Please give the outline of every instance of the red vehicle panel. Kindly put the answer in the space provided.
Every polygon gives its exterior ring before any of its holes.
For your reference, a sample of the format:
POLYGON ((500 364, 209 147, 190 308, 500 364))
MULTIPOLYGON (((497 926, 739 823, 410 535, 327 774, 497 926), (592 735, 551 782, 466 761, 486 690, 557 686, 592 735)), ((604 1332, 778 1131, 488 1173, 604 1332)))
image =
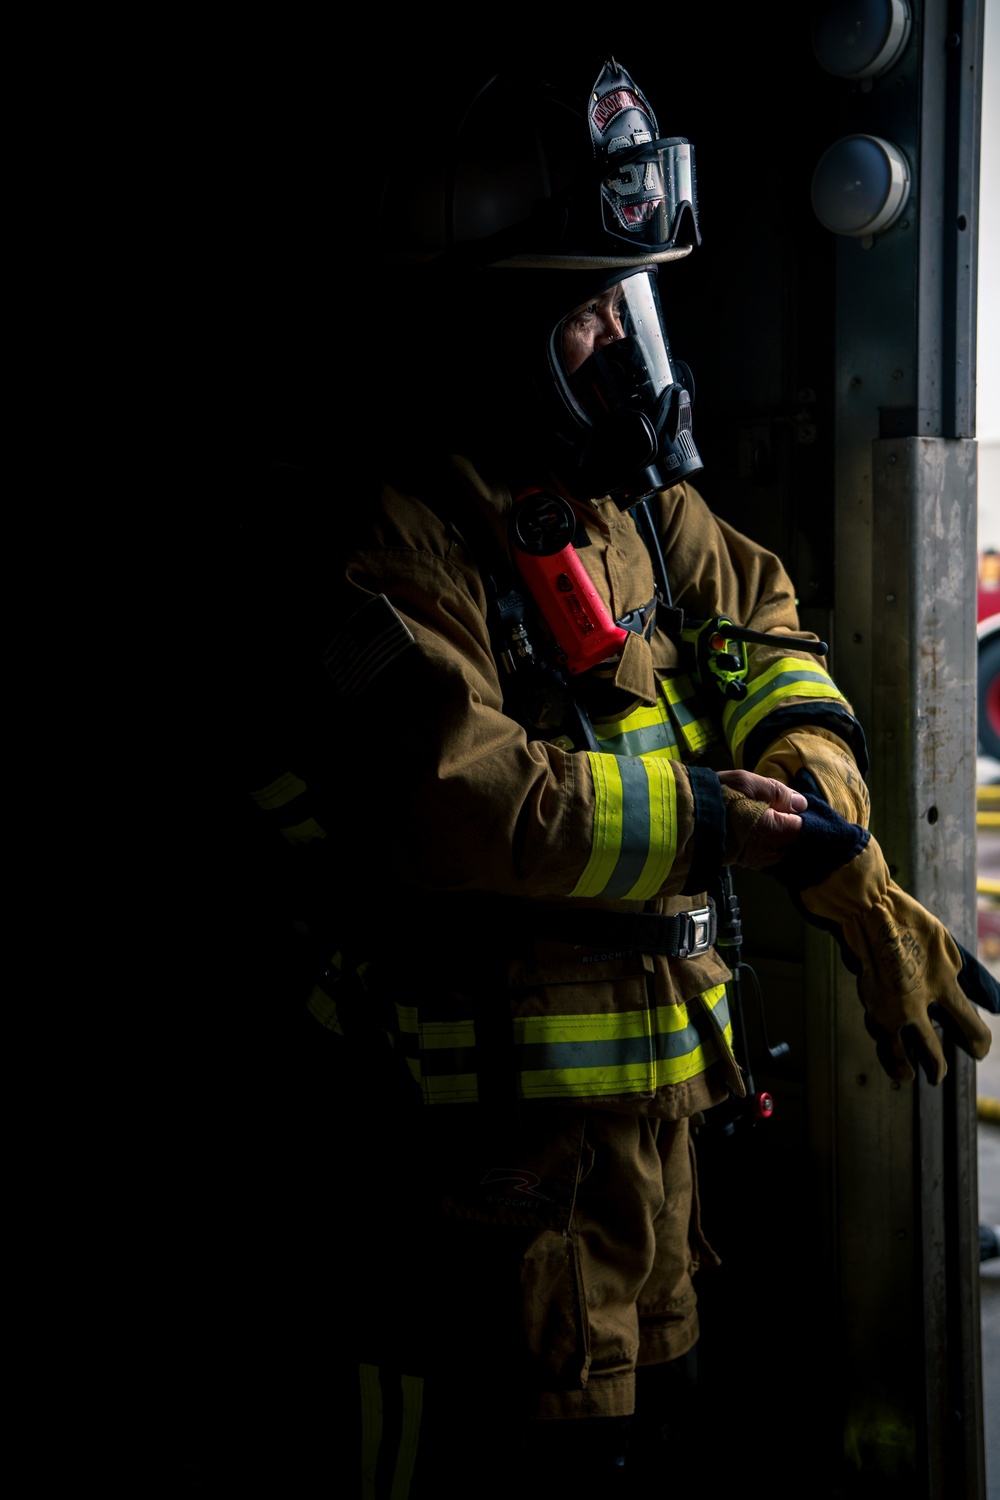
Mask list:
POLYGON ((990 548, 980 554, 978 568, 977 607, 978 657, 977 676, 977 731, 980 751, 984 754, 1000 762, 1000 552, 990 548))

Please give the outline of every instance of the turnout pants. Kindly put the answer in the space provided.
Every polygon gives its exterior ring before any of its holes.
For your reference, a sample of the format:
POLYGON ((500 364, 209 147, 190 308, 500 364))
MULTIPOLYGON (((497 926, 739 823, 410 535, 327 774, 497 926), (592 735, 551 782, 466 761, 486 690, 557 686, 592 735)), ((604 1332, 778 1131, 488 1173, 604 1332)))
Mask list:
MULTIPOLYGON (((407 1184, 395 1226, 391 1294, 369 1303, 374 1321, 362 1343, 360 1388, 369 1475, 380 1462, 407 1465, 407 1446, 430 1494, 452 1466, 460 1472, 475 1453, 492 1452, 514 1475, 521 1460, 531 1469, 540 1424, 557 1423, 572 1442, 568 1422, 629 1418, 636 1407, 636 1370, 664 1366, 690 1354, 699 1335, 693 1278, 699 1266, 718 1263, 701 1230, 693 1146, 687 1122, 537 1105, 481 1123, 481 1112, 467 1119, 461 1107, 425 1110, 400 1154, 407 1184)), ((610 1441, 615 1424, 599 1421, 592 1428, 610 1441)))

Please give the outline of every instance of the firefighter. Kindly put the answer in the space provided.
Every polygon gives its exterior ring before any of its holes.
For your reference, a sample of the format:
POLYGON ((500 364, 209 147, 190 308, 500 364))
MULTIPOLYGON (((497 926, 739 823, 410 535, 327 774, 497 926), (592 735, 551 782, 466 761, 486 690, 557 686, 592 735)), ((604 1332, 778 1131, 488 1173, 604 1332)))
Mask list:
POLYGON ((857 978, 864 1022, 890 1078, 945 1077, 939 1025, 977 1059, 991 1039, 971 1000, 996 1008, 996 987, 935 918, 895 884, 870 829, 864 736, 813 635, 800 629, 793 584, 780 559, 714 516, 697 492, 691 373, 673 357, 660 303, 660 278, 700 243, 693 145, 661 134, 651 103, 618 58, 573 59, 542 79, 510 70, 490 80, 434 151, 394 153, 378 226, 387 261, 375 292, 359 277, 353 307, 382 298, 389 310, 366 389, 396 396, 377 419, 378 475, 343 514, 318 482, 309 512, 313 573, 296 631, 311 642, 297 695, 305 728, 293 749, 277 737, 258 758, 254 798, 303 862, 332 856, 341 878, 317 881, 301 924, 327 946, 307 999, 311 1026, 337 1044, 343 1087, 369 1120, 350 1140, 365 1231, 351 1259, 351 1295, 361 1312, 354 1367, 361 1468, 371 1491, 425 1500, 497 1486, 589 1482, 594 1494, 651 1493, 666 1473, 677 1486, 704 1461, 696 1435, 697 1271, 718 1261, 701 1227, 692 1121, 747 1090, 734 1045, 728 968, 717 944, 723 871, 736 864, 775 875, 775 894, 833 932, 857 978))

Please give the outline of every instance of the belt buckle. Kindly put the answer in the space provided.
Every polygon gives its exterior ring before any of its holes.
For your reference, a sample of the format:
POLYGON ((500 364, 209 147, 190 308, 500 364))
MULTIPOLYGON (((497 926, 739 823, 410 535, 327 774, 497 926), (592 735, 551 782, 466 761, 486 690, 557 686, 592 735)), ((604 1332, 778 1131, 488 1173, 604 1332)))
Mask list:
POLYGON ((685 917, 684 945, 678 949, 678 956, 682 958, 697 956, 707 951, 712 946, 715 936, 715 910, 713 906, 708 906, 681 914, 685 917))

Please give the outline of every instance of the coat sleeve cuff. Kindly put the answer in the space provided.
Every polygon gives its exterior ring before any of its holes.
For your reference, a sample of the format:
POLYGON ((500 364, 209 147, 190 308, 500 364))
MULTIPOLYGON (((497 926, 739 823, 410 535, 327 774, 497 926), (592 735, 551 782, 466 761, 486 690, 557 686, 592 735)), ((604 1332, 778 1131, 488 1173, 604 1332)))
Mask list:
POLYGON ((867 846, 871 837, 869 829, 843 819, 819 794, 816 782, 807 771, 800 771, 791 784, 807 798, 807 809, 801 814, 802 824, 801 832, 787 854, 765 871, 794 892, 819 884, 837 869, 850 862, 867 846))
POLYGON ((694 804, 695 825, 693 837, 694 853, 688 877, 682 889, 683 895, 693 895, 713 888, 723 862, 726 827, 726 813, 721 783, 715 772, 701 767, 687 767, 694 804))

